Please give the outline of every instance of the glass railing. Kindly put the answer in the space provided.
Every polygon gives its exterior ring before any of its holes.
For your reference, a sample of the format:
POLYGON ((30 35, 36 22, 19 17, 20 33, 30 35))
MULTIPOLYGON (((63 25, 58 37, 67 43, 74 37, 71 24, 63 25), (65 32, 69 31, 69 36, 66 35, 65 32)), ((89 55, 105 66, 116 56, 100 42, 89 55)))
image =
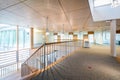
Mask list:
POLYGON ((61 59, 66 57, 67 56, 71 55, 69 54, 73 52, 81 46, 82 46, 82 41, 63 41, 65 42, 61 42, 47 43, 43 44, 40 48, 37 49, 35 53, 32 53, 34 54, 30 56, 22 65, 21 72, 21 76, 24 77, 30 75, 30 74, 35 72, 39 70, 44 71, 42 70, 46 70, 46 68, 55 62, 56 62, 61 59))

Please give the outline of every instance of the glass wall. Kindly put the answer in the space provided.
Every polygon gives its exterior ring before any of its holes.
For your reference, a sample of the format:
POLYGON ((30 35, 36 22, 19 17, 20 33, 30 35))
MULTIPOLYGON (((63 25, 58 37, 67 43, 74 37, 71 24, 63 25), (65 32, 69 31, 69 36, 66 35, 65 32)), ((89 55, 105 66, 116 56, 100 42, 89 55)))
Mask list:
POLYGON ((16 27, 9 26, 11 27, 6 27, 0 28, 0 52, 8 51, 15 50, 16 50, 16 27))
POLYGON ((30 48, 30 28, 23 27, 19 27, 19 49, 28 48, 30 48))
MULTIPOLYGON (((16 35, 17 37, 16 33, 17 35, 16 31, 16 27, 14 27, 8 26, 10 27, 1 28, 0 31, 0 52, 9 51, 16 50, 16 46, 17 45, 16 42, 17 44, 16 40, 17 39, 16 35)), ((19 49, 28 48, 30 48, 30 29, 28 28, 23 27, 19 27, 19 49)))
POLYGON ((33 34, 34 37, 32 38, 34 38, 33 43, 34 43, 33 47, 36 48, 40 46, 41 44, 45 42, 45 32, 41 30, 37 29, 34 28, 33 31, 34 36, 33 34))
POLYGON ((94 34, 89 34, 88 37, 90 43, 94 43, 94 34))
POLYGON ((68 41, 69 37, 69 34, 64 32, 65 33, 59 33, 59 34, 61 37, 61 41, 68 41))
POLYGON ((53 32, 49 32, 49 33, 50 34, 46 35, 46 42, 48 43, 55 42, 54 36, 53 32))
MULTIPOLYGON (((104 31, 95 31, 95 39, 96 41, 95 42, 99 44, 103 44, 108 46, 109 48, 110 44, 110 30, 106 30, 104 31)), ((117 56, 120 56, 120 34, 118 33, 116 33, 116 50, 117 56)))
POLYGON ((54 35, 54 40, 56 43, 58 38, 57 35, 54 35))
POLYGON ((117 56, 119 56, 120 58, 120 33, 118 34, 116 34, 116 46, 117 44, 116 49, 117 56))
POLYGON ((103 44, 111 45, 110 44, 110 31, 108 30, 104 31, 103 32, 103 44))
POLYGON ((116 34, 116 44, 119 45, 120 45, 120 34, 116 34))
POLYGON ((18 30, 16 26, 0 26, 0 80, 3 77, 9 75, 7 74, 15 71, 21 67, 21 63, 25 61, 29 56, 30 51, 29 47, 30 49, 30 28, 22 27, 18 27, 18 30), (17 45, 19 45, 18 48, 20 50, 17 50, 17 45), (17 37, 18 39, 19 42, 17 44, 17 37), (18 36, 17 34, 17 29, 19 34, 18 36))
POLYGON ((95 43, 98 44, 103 44, 103 32, 101 31, 95 31, 94 35, 95 39, 95 43))
POLYGON ((69 40, 73 40, 73 35, 69 35, 69 40))

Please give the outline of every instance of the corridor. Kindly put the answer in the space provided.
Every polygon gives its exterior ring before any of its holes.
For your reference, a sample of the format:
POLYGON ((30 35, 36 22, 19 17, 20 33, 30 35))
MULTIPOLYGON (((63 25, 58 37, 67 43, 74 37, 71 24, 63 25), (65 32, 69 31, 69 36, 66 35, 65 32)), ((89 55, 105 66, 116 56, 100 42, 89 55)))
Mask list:
POLYGON ((120 80, 120 64, 111 56, 109 47, 107 46, 106 46, 95 45, 91 46, 91 48, 79 48, 76 52, 75 50, 74 54, 64 60, 48 70, 40 74, 35 77, 32 78, 32 80, 120 80))

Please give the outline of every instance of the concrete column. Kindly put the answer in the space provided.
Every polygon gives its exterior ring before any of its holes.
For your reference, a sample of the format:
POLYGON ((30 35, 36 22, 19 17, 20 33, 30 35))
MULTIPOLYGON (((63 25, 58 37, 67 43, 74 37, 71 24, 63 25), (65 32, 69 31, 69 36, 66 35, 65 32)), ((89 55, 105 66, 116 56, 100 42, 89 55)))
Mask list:
POLYGON ((34 35, 33 28, 31 28, 30 31, 30 44, 32 50, 34 47, 34 35))
POLYGON ((110 30, 111 36, 110 43, 111 53, 113 57, 116 57, 117 56, 116 51, 116 20, 112 20, 110 23, 110 30))
POLYGON ((19 26, 17 24, 16 31, 16 58, 17 66, 17 70, 19 70, 19 26))

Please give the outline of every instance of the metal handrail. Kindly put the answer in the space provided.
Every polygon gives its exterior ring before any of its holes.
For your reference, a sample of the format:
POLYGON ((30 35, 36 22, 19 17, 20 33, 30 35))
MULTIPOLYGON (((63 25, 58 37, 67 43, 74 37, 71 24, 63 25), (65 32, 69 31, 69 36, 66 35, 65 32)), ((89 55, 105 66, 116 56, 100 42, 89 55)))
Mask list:
POLYGON ((45 43, 44 43, 32 54, 23 64, 27 62, 33 55, 35 55, 38 50, 39 50, 45 45, 57 44, 69 42, 79 41, 80 40, 75 40, 73 41, 67 41, 57 42, 45 43))
POLYGON ((35 55, 38 50, 42 48, 45 44, 46 43, 42 44, 31 56, 22 64, 24 64, 34 55, 35 55))
POLYGON ((63 41, 61 42, 55 42, 47 43, 43 43, 32 55, 22 64, 24 64, 34 55, 35 55, 38 50, 39 50, 45 45, 57 44, 61 43, 72 42, 74 41, 63 41))
POLYGON ((46 68, 49 64, 49 59, 51 59, 50 62, 52 59, 53 62, 52 63, 60 58, 61 58, 66 55, 66 56, 70 54, 68 53, 70 53, 76 49, 76 47, 73 46, 76 46, 75 44, 77 41, 81 41, 79 40, 72 40, 74 41, 71 40, 69 41, 65 41, 57 42, 43 43, 30 57, 26 60, 25 61, 22 65, 23 67, 22 68, 23 72, 21 74, 23 73, 22 77, 30 74, 31 71, 33 73, 32 67, 34 69, 40 70, 39 69, 41 70, 46 68), (42 62, 43 63, 39 64, 37 59, 35 58, 39 57, 42 62), (55 53, 52 54, 53 49, 54 50, 58 50, 57 54, 55 53), (26 69, 28 70, 24 72, 24 69, 26 69), (49 56, 49 51, 50 53, 51 56, 49 56), (71 45, 72 44, 73 47, 72 48, 71 45), (44 64, 43 66, 41 65, 44 64), (60 54, 62 55, 59 55, 60 54))
POLYGON ((57 42, 45 43, 45 45, 56 44, 69 42, 75 42, 73 41, 64 41, 60 42, 57 42))

